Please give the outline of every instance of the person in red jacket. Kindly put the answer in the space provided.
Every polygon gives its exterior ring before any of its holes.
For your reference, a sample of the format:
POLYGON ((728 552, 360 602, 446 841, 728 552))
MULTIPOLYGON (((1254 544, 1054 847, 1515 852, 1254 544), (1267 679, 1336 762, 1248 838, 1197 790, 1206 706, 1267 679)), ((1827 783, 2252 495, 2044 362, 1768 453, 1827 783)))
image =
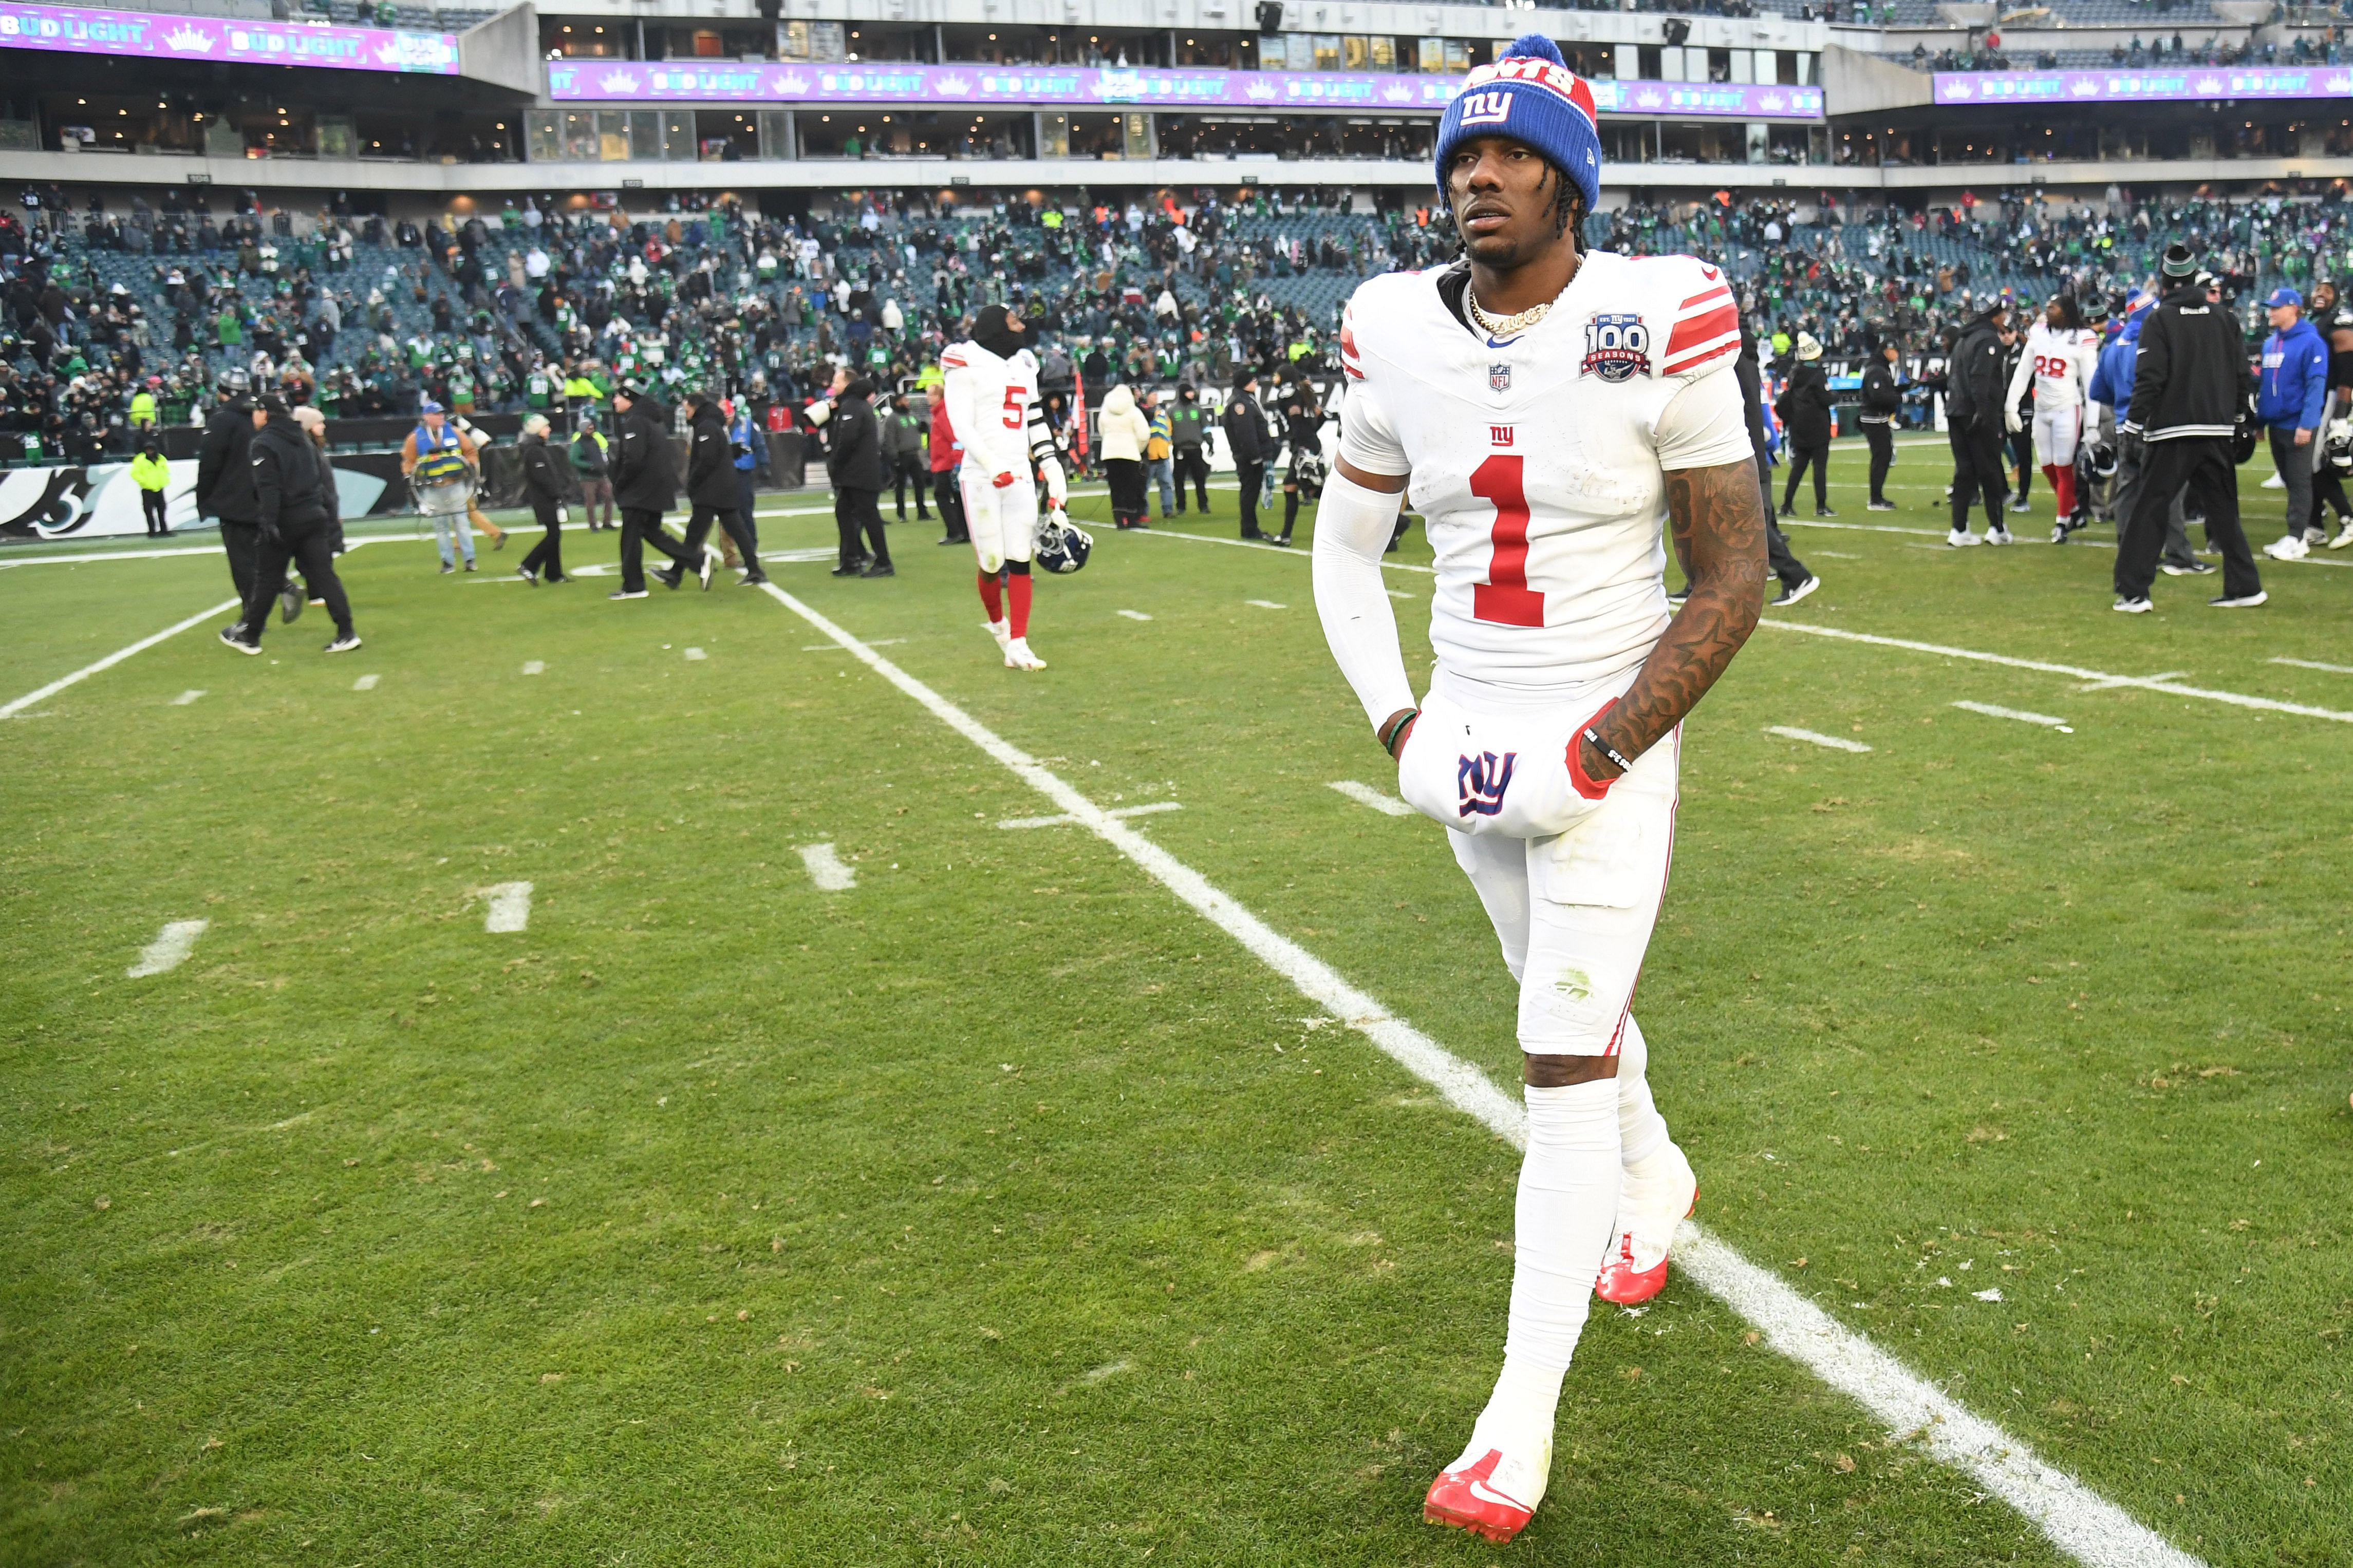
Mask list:
POLYGON ((947 533, 937 543, 950 545, 969 543, 969 535, 963 510, 957 471, 963 455, 960 442, 956 439, 946 410, 944 385, 934 384, 927 392, 930 415, 929 456, 934 495, 947 533))

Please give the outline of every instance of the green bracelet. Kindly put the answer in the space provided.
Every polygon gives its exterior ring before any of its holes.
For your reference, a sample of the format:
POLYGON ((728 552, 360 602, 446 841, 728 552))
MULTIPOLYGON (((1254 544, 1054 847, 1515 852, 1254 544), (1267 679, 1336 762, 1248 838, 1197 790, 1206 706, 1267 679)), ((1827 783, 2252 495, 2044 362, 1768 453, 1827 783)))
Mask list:
POLYGON ((1394 760, 1397 754, 1398 741, 1409 726, 1419 717, 1419 709, 1410 708, 1396 718, 1381 731, 1377 732, 1377 737, 1394 760))

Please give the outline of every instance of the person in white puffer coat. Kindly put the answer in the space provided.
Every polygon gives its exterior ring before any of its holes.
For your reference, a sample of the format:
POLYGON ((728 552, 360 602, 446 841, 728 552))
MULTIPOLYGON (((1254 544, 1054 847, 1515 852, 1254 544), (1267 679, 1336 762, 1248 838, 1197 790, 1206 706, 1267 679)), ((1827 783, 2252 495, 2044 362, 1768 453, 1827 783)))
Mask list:
POLYGON ((1110 488, 1112 507, 1116 526, 1123 530, 1145 527, 1148 510, 1143 464, 1144 447, 1150 436, 1150 422, 1138 407, 1133 388, 1124 384, 1111 387, 1100 409, 1098 423, 1102 455, 1110 488))

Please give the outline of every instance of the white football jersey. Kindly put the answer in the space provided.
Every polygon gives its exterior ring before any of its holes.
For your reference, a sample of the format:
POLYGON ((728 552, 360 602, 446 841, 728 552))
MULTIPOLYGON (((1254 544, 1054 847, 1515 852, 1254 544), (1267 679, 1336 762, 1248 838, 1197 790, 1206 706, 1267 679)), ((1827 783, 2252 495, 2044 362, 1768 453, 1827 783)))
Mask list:
POLYGON ((2039 320, 2030 329, 2008 395, 2012 405, 2021 397, 2031 378, 2037 410, 2080 406, 2097 363, 2097 335, 2084 329, 2054 328, 2039 320))
POLYGON ((1496 341, 1454 314, 1440 293, 1441 271, 1377 276, 1357 289, 1344 318, 1341 357, 1349 392, 1342 410, 1342 456, 1367 473, 1410 475, 1409 504, 1425 518, 1437 571, 1430 635, 1441 668, 1456 677, 1513 689, 1586 689, 1631 674, 1671 620, 1663 586, 1666 472, 1738 462, 1753 456, 1734 367, 1741 342, 1736 303, 1719 269, 1689 257, 1634 258, 1592 251, 1545 319, 1513 339, 1496 341))
POLYGON ((951 426, 964 445, 966 458, 991 475, 1013 471, 1026 480, 1030 475, 1030 448, 1027 432, 1038 398, 1038 363, 1027 348, 1003 359, 971 341, 952 345, 942 356, 944 395, 951 426))

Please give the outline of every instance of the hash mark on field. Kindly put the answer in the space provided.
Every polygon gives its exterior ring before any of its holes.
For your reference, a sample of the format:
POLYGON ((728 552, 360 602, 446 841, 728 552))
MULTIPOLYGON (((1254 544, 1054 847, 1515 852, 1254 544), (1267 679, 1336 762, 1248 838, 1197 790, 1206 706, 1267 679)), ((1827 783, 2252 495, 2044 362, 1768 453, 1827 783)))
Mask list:
POLYGON ((1956 700, 1950 706, 1980 714, 2026 722, 2054 729, 2063 733, 2073 733, 2073 727, 2065 720, 2053 716, 1968 700, 1956 700))
POLYGON ((2275 657, 2267 661, 2272 664, 2329 673, 2353 675, 2353 667, 2281 657, 2275 657))
POLYGON ((1287 608, 1287 605, 1259 599, 1250 599, 1243 602, 1247 605, 1270 610, 1282 610, 1287 608))
POLYGON ((525 676, 536 676, 543 673, 546 667, 544 661, 534 659, 524 662, 522 668, 522 673, 525 676))
POLYGON ((355 691, 367 691, 375 689, 381 678, 376 674, 364 674, 356 679, 352 689, 355 691))
POLYGON ((857 882, 852 869, 839 859, 831 842, 801 846, 799 852, 817 889, 825 891, 840 891, 854 889, 857 882))
POLYGON ((1387 589, 1387 594, 1393 598, 1410 601, 1415 598, 1414 595, 1404 591, 1393 589, 1387 589))
POLYGON ((520 932, 527 930, 533 884, 529 881, 512 881, 482 888, 479 893, 489 900, 484 930, 492 933, 520 932))
POLYGON ((698 647, 688 647, 684 651, 683 658, 689 661, 702 661, 706 660, 708 656, 703 649, 698 647))
POLYGON ((1394 816, 1407 816, 1414 814, 1414 809, 1401 800, 1369 785, 1353 780, 1331 781, 1327 787, 1352 800, 1383 814, 1394 816))
POLYGON ((203 689, 189 689, 172 700, 170 705, 178 706, 186 706, 192 704, 206 693, 203 689))
POLYGON ((139 963, 125 971, 129 978, 142 978, 166 973, 179 966, 190 954, 196 940, 208 927, 208 920, 199 919, 167 922, 163 928, 156 940, 142 950, 139 963))
MULTIPOLYGON (((1081 821, 1078 817, 1063 814, 1052 816, 999 820, 997 825, 1000 829, 1014 830, 1032 829, 1073 825, 1081 821)), ((1125 818, 1183 809, 1182 802, 1160 801, 1131 806, 1110 808, 1106 814, 1113 817, 1125 818)))
POLYGON ((1145 613, 1126 609, 1121 609, 1115 612, 1120 616, 1138 622, 1150 622, 1155 617, 1145 613))
POLYGON ((1775 725, 1766 727, 1766 732, 1786 738, 1808 742, 1823 747, 1858 753, 1871 752, 1874 748, 1865 743, 1796 727, 1775 725))
MULTIPOLYGON (((2040 1528, 2060 1548, 2094 1568, 2203 1568, 2203 1564, 1966 1406, 1809 1301, 1777 1274, 1751 1263, 1704 1227, 1685 1220, 1673 1245, 1691 1279, 1759 1327, 1771 1345, 1871 1411, 1892 1434, 1968 1474, 2040 1528)), ((1462 1060, 1256 916, 1195 870, 1113 817, 1059 776, 813 608, 770 583, 763 590, 1072 816, 1319 1006, 1362 1034, 1393 1060, 1516 1149, 1526 1147, 1525 1110, 1480 1069, 1462 1060)))
POLYGON ((2146 677, 2114 676, 2079 685, 2076 689, 2081 692, 2091 692, 2147 686, 2154 682, 2168 681, 2179 679, 2188 672, 2176 670, 2146 677))

